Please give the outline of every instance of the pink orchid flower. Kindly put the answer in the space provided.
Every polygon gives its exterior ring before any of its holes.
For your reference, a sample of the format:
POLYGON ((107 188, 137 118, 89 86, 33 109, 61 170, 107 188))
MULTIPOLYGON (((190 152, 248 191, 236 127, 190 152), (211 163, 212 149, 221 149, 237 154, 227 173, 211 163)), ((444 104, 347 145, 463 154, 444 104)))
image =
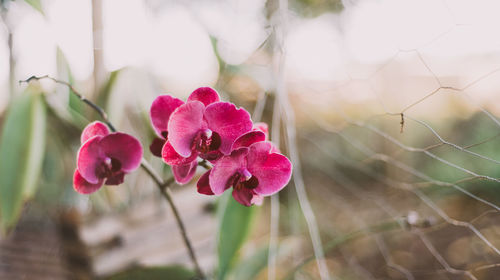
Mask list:
POLYGON ((252 129, 252 123, 249 113, 243 109, 239 109, 233 104, 226 102, 219 102, 219 96, 215 91, 208 88, 204 88, 203 94, 191 94, 187 103, 178 107, 172 114, 169 121, 169 137, 162 150, 162 157, 165 162, 172 166, 174 175, 178 183, 184 183, 189 181, 194 175, 197 164, 196 160, 198 156, 209 161, 214 162, 222 156, 231 152, 231 146, 235 139, 244 133, 252 129), (181 168, 188 177, 178 176, 181 168))
POLYGON ((100 122, 93 122, 86 127, 82 133, 81 140, 82 145, 77 156, 77 168, 75 171, 73 181, 75 190, 80 193, 85 194, 89 194, 94 192, 101 188, 103 184, 110 185, 118 185, 123 183, 125 174, 134 171, 140 164, 142 157, 142 147, 139 141, 135 138, 127 134, 118 132, 110 133, 106 125, 100 122))
POLYGON ((285 187, 291 178, 292 166, 291 162, 283 155, 276 152, 271 142, 263 141, 266 135, 260 131, 252 131, 243 135, 236 140, 233 145, 234 150, 228 155, 224 156, 217 161, 212 169, 205 173, 199 180, 197 186, 199 193, 210 195, 219 195, 232 186, 233 188, 232 194, 234 199, 243 205, 250 206, 255 204, 259 205, 263 202, 263 197, 272 195, 285 187))
MULTIPOLYGON (((169 121, 175 110, 185 104, 182 100, 167 95, 163 95, 156 98, 153 103, 150 110, 150 115, 154 129, 159 137, 154 139, 150 147, 150 151, 156 156, 163 157, 166 163, 172 166, 172 172, 177 183, 184 184, 191 180, 195 173, 197 165, 196 159, 198 155, 194 154, 189 158, 184 158, 177 153, 170 144, 168 140, 169 136, 169 121)), ((200 87, 191 93, 187 100, 187 103, 195 101, 200 102, 207 106, 220 100, 218 93, 210 87, 200 87)))
POLYGON ((196 101, 191 101, 181 106, 172 114, 169 124, 171 131, 169 137, 169 142, 172 147, 164 147, 162 153, 163 159, 168 163, 173 162, 189 161, 197 156, 210 161, 216 160, 223 155, 230 154, 232 143, 241 135, 252 129, 252 123, 249 113, 242 108, 238 109, 234 104, 227 102, 216 102, 206 106, 202 102, 196 101))
MULTIPOLYGON (((154 139, 150 147, 151 152, 156 156, 161 157, 161 152, 164 145, 168 138, 168 124, 171 114, 180 106, 184 104, 183 100, 167 95, 160 95, 153 102, 150 109, 150 116, 153 127, 158 137, 154 139)), ((200 101, 207 105, 216 102, 220 100, 218 93, 210 87, 200 87, 191 93, 187 101, 200 101)))

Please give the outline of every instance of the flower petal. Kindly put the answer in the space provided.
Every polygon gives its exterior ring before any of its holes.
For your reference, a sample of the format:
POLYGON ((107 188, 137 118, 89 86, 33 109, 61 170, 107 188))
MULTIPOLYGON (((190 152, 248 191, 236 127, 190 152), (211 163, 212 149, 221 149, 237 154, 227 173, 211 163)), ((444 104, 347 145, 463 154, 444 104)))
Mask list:
POLYGON ((96 171, 97 167, 101 164, 105 156, 101 149, 100 142, 103 136, 95 136, 95 137, 88 139, 80 148, 77 155, 77 168, 81 176, 87 181, 91 184, 96 184, 101 180, 96 175, 96 171))
POLYGON ((124 182, 124 178, 125 174, 124 172, 118 172, 118 173, 113 175, 113 176, 108 177, 105 183, 105 185, 118 185, 123 183, 124 182))
POLYGON ((150 116, 153 127, 156 131, 157 135, 164 138, 164 132, 168 132, 168 122, 171 115, 177 107, 178 107, 185 103, 181 100, 173 97, 169 95, 161 95, 156 98, 153 102, 150 109, 150 116))
POLYGON ((248 153, 248 148, 240 148, 240 149, 233 151, 229 156, 225 156, 218 160, 213 167, 209 176, 210 186, 214 194, 219 195, 232 186, 230 180, 237 172, 240 169, 246 166, 245 157, 248 153))
POLYGON ((246 188, 242 188, 240 189, 233 189, 232 194, 233 198, 238 202, 243 205, 248 207, 254 204, 261 203, 257 205, 259 205, 262 203, 262 199, 264 199, 260 196, 255 194, 251 189, 246 188))
POLYGON ((197 163, 198 162, 194 161, 193 162, 183 165, 176 165, 172 166, 172 170, 174 177, 175 181, 179 184, 185 184, 189 182, 193 177, 195 174, 197 167, 197 163))
POLYGON ((136 169, 140 164, 142 158, 143 152, 142 147, 139 141, 134 137, 130 135, 123 133, 117 132, 108 135, 104 137, 100 140, 100 146, 104 154, 108 157, 113 158, 119 161, 121 165, 121 170, 125 172, 130 172, 136 169))
POLYGON ((270 152, 273 153, 281 153, 281 151, 273 144, 270 152))
POLYGON ((211 151, 207 153, 201 154, 201 153, 199 154, 200 158, 204 159, 212 163, 215 163, 219 158, 223 156, 223 155, 220 151, 216 150, 215 151, 211 151))
POLYGON ((198 193, 208 195, 214 195, 210 187, 209 181, 209 177, 211 170, 209 170, 203 174, 200 178, 197 183, 197 189, 198 193))
POLYGON ((268 142, 259 142, 251 145, 249 149, 249 153, 247 157, 247 167, 251 174, 257 178, 260 184, 254 189, 255 193, 265 196, 271 195, 281 190, 289 181, 291 177, 292 165, 288 158, 283 155, 276 153, 270 153, 272 148, 272 144, 268 142))
POLYGON ((264 197, 258 194, 254 193, 253 198, 252 196, 251 204, 254 205, 258 205, 258 206, 262 205, 264 198, 264 197))
POLYGON ((191 93, 187 100, 188 102, 191 101, 198 101, 202 102, 205 106, 207 106, 212 103, 217 102, 221 99, 220 98, 217 92, 213 89, 209 87, 200 87, 191 93))
POLYGON ((156 137, 152 142, 150 146, 149 147, 150 151, 154 156, 158 157, 162 157, 162 150, 166 142, 167 141, 163 138, 156 137))
POLYGON ((184 157, 188 157, 191 156, 191 148, 194 139, 200 130, 204 128, 203 113, 204 115, 205 107, 200 101, 191 101, 177 108, 177 110, 170 116, 169 127, 170 129, 168 138, 170 143, 177 153, 184 157))
POLYGON ((73 178, 73 185, 76 192, 83 194, 89 194, 94 192, 98 190, 103 184, 103 180, 100 180, 95 184, 90 183, 84 179, 78 171, 78 169, 76 169, 73 178))
POLYGON ((256 122, 258 123, 254 123, 253 128, 252 130, 263 131, 261 132, 265 133, 266 139, 267 141, 268 135, 268 127, 267 123, 261 122, 256 122))
POLYGON ((236 139, 232 145, 231 151, 237 149, 241 147, 248 147, 252 144, 258 142, 265 141, 266 137, 265 133, 261 131, 251 131, 242 135, 236 139))
POLYGON ((205 117, 209 129, 218 133, 221 138, 221 144, 219 150, 226 155, 230 153, 232 144, 239 136, 251 130, 252 128, 252 122, 250 118, 250 114, 245 110, 243 108, 237 109, 234 104, 227 102, 216 102, 206 107, 205 113, 205 117))
POLYGON ((163 158, 164 162, 170 165, 184 165, 190 163, 196 159, 198 155, 198 153, 196 152, 192 152, 191 156, 186 158, 187 157, 183 157, 176 152, 168 140, 163 147, 161 154, 162 160, 163 158))
POLYGON ((96 136, 105 136, 109 134, 109 130, 107 126, 103 123, 98 121, 96 121, 87 125, 82 132, 81 137, 81 142, 82 144, 88 140, 90 138, 96 136))

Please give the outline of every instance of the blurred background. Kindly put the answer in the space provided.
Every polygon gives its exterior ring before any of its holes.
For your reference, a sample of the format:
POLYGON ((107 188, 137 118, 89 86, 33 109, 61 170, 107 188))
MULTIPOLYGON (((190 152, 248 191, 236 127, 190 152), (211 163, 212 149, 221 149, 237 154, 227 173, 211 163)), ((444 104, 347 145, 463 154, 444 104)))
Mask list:
MULTIPOLYGON (((0 240, 0 279, 105 279, 138 266, 191 265, 170 210, 147 175, 141 169, 128 176, 123 186, 105 187, 90 196, 78 195, 71 186, 81 129, 99 117, 71 94, 69 88, 49 80, 19 84, 33 75, 49 75, 72 84, 77 91, 105 109, 117 128, 138 137, 147 148, 154 136, 149 120, 149 107, 155 96, 168 93, 183 99, 200 86, 213 86, 224 98, 250 111, 254 121, 268 122, 271 138, 294 163, 294 178, 279 195, 267 199, 257 212, 248 240, 239 251, 241 262, 228 274, 228 279, 342 279, 497 279, 500 274, 500 41, 500 2, 493 0, 377 0, 190 0, 15 0, 2 0, 0 34, 0 204, 19 203, 12 218, 7 219, 5 206, 0 205, 3 227, 10 230, 0 240), (12 182, 30 181, 34 188, 27 192, 17 193, 12 182), (29 153, 12 153, 11 143, 22 143, 29 153), (33 97, 25 109, 17 99, 28 94, 33 97)), ((210 274, 216 269, 217 199, 199 195, 193 183, 172 189, 203 269, 210 274)), ((145 156, 166 179, 170 174, 168 167, 145 148, 145 156)))

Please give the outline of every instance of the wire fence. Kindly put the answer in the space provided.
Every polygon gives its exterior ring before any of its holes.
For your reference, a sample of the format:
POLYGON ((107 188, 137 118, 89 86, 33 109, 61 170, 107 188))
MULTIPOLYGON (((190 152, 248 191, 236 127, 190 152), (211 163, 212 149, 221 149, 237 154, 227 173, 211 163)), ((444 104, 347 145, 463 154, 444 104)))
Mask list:
MULTIPOLYGON (((349 279, 495 279, 500 272, 500 197, 498 190, 500 181, 499 134, 500 122, 496 115, 481 104, 469 90, 480 85, 500 72, 500 66, 484 73, 474 73, 477 77, 462 86, 447 82, 434 71, 419 49, 433 44, 464 24, 456 23, 452 27, 426 43, 414 49, 400 49, 385 63, 365 78, 352 78, 322 90, 306 85, 301 81, 290 81, 291 88, 307 91, 307 95, 289 93, 294 105, 293 111, 284 104, 281 107, 285 116, 300 115, 295 127, 285 126, 288 152, 299 151, 302 164, 295 162, 296 172, 304 171, 307 191, 314 201, 313 207, 318 219, 329 270, 332 278, 349 279), (433 79, 436 87, 402 106, 398 111, 389 110, 383 93, 374 86, 374 81, 383 69, 397 63, 400 54, 409 55, 423 66, 427 76, 433 79), (382 113, 365 113, 373 110, 362 103, 351 105, 351 110, 346 109, 344 97, 349 94, 349 86, 362 83, 364 94, 377 101, 382 113), (452 104, 465 104, 472 113, 465 118, 459 113, 444 115, 425 106, 444 94, 452 104), (324 244, 353 232, 362 232, 363 237, 343 242, 332 248, 324 244), (397 227, 382 231, 373 230, 374 226, 388 222, 397 223, 397 227), (297 131, 297 143, 292 139, 297 131)), ((311 264, 294 274, 301 279, 314 278, 329 279, 328 272, 322 272, 311 264)), ((294 184, 301 184, 301 178, 294 177, 294 184)), ((402 73, 409 78, 414 78, 411 73, 402 73)), ((306 194, 297 193, 299 200, 306 194)))

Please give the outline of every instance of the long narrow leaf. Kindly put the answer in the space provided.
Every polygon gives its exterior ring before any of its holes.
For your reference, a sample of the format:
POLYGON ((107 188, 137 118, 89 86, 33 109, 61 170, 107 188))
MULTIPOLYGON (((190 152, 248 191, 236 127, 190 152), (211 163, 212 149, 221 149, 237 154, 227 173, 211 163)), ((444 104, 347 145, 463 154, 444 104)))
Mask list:
POLYGON ((14 226, 19 217, 22 205, 25 200, 32 197, 38 184, 38 180, 42 165, 45 145, 46 115, 46 110, 42 95, 29 88, 26 92, 16 97, 11 103, 4 123, 2 129, 2 134, 0 140, 0 218, 2 231, 5 232, 14 226))
POLYGON ((231 192, 227 191, 221 198, 219 206, 219 215, 220 219, 218 239, 218 257, 219 261, 218 270, 218 279, 225 279, 228 272, 232 267, 238 258, 238 252, 246 240, 251 229, 252 222, 256 211, 256 207, 245 207, 234 200, 231 196, 231 192))
POLYGON ((25 0, 26 4, 27 3, 43 15, 44 15, 43 9, 41 4, 40 0, 25 0))

